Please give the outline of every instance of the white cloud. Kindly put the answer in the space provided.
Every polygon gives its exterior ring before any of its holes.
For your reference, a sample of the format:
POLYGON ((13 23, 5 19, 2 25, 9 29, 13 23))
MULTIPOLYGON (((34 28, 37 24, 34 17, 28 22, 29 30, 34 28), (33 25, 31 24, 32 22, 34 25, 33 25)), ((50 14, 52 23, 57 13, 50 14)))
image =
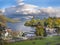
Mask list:
MULTIPOLYGON (((40 11, 37 10, 38 6, 35 6, 36 5, 24 4, 23 6, 20 7, 20 6, 13 9, 16 9, 16 11, 15 11, 16 13, 20 13, 20 14, 22 13, 22 14, 36 14, 39 13, 40 11)), ((12 8, 10 9, 11 10, 11 12, 14 11, 12 8), (12 9, 12 10, 11 9, 12 9)))
POLYGON ((52 16, 60 17, 60 9, 51 7, 47 7, 49 8, 44 8, 40 9, 43 13, 47 13, 49 16, 54 17, 52 16))
POLYGON ((33 16, 25 16, 27 17, 23 17, 23 18, 28 20, 29 19, 33 18, 33 16))
POLYGON ((33 16, 28 16, 28 18, 33 18, 33 16))
POLYGON ((6 9, 0 9, 0 14, 4 14, 5 10, 6 9))
POLYGON ((49 8, 42 8, 41 11, 48 13, 54 13, 55 11, 55 9, 51 7, 47 7, 49 8))
POLYGON ((17 0, 17 5, 24 5, 24 1, 23 3, 24 0, 17 0))
MULTIPOLYGON (((23 5, 13 6, 9 8, 6 9, 6 13, 11 14, 15 14, 13 13, 18 14, 22 14, 29 15, 27 14, 39 15, 44 15, 48 14, 48 16, 53 16, 60 17, 60 7, 59 9, 57 8, 50 7, 44 8, 40 8, 37 6, 29 4, 25 4, 23 5)), ((20 2, 19 3, 24 1, 22 0, 16 0, 20 2)))

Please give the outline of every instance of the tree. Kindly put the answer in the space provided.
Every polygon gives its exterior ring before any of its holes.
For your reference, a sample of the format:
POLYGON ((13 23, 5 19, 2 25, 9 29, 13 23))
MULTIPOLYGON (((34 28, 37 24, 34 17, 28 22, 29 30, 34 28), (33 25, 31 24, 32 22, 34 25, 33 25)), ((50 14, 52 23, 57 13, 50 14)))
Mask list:
POLYGON ((59 36, 60 32, 60 18, 54 18, 54 28, 56 28, 56 31, 59 36))
POLYGON ((26 22, 25 25, 26 26, 35 27, 36 32, 34 33, 38 36, 44 36, 44 31, 45 33, 44 28, 44 21, 39 19, 36 19, 32 18, 31 20, 26 22))
POLYGON ((44 26, 47 27, 48 25, 49 28, 53 28, 53 18, 50 17, 46 19, 44 23, 44 26))
POLYGON ((27 22, 23 25, 28 26, 29 26, 33 27, 37 22, 37 20, 33 18, 29 21, 25 21, 27 22))
MULTIPOLYGON (((0 41, 4 40, 2 38, 2 34, 7 26, 6 25, 7 21, 8 22, 14 23, 18 21, 5 17, 4 15, 0 15, 0 41)), ((4 44, 2 43, 0 43, 2 45, 4 44)))
POLYGON ((44 28, 41 26, 36 26, 36 35, 39 36, 44 36, 44 28))

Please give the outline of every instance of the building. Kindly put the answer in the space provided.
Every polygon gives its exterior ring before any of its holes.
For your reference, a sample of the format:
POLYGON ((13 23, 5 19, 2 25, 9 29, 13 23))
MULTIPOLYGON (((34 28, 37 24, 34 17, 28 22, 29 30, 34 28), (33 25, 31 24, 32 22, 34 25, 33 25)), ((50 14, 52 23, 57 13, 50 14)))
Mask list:
POLYGON ((50 28, 46 27, 45 29, 46 29, 47 36, 51 36, 49 35, 54 36, 52 35, 56 34, 56 29, 54 28, 50 28))
POLYGON ((12 29, 9 28, 5 30, 3 34, 3 39, 6 40, 12 39, 12 34, 11 36, 12 32, 12 29))
POLYGON ((26 37, 32 37, 36 36, 35 33, 35 31, 30 31, 32 32, 25 32, 24 35, 26 37))

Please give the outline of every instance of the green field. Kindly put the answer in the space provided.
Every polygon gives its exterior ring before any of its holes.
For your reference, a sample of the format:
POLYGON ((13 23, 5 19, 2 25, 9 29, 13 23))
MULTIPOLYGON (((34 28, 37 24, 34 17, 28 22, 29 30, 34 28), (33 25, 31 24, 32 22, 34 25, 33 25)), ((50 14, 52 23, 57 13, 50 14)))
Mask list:
POLYGON ((52 37, 48 37, 40 40, 41 39, 33 40, 28 40, 19 42, 11 43, 5 44, 8 45, 60 45, 60 36, 56 36, 52 37))

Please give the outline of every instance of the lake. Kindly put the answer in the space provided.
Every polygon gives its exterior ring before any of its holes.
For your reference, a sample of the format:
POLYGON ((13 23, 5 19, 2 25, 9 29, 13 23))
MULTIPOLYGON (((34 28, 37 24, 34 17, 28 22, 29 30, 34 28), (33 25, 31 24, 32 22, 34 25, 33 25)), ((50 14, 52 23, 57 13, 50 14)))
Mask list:
MULTIPOLYGON (((17 20, 21 20, 18 22, 13 24, 11 23, 7 23, 8 27, 14 30, 15 30, 26 31, 24 32, 28 31, 28 32, 33 30, 35 30, 31 27, 24 26, 24 23, 28 20, 30 20, 34 17, 31 15, 6 15, 7 17, 17 20)), ((34 18, 37 19, 41 19, 49 17, 48 16, 42 15, 37 15, 39 16, 35 15, 34 18)))

